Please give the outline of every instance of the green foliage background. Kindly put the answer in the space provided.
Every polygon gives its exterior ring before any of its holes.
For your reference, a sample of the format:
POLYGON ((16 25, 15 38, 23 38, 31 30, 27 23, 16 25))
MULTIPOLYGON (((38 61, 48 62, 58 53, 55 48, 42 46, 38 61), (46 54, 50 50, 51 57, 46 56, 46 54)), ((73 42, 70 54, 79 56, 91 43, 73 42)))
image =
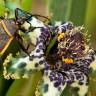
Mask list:
MULTIPOLYGON (((56 20, 71 21, 76 25, 84 25, 88 31, 91 35, 91 39, 92 45, 95 50, 96 46, 96 27, 96 11, 95 13, 96 7, 96 0, 38 0, 38 3, 40 2, 42 1, 46 6, 46 8, 44 7, 42 10, 45 10, 48 14, 46 14, 52 17, 52 21, 56 20)), ((41 73, 39 72, 38 72, 29 79, 14 80, 5 80, 2 75, 2 62, 0 62, 0 96, 35 96, 34 94, 35 88, 36 90, 36 85, 38 81, 41 77, 41 73)), ((9 18, 10 17, 14 16, 14 9, 17 7, 19 7, 27 11, 31 12, 35 9, 32 9, 32 5, 35 0, 5 0, 6 1, 6 5, 3 0, 0 0, 0 16, 4 16, 4 14, 8 9, 10 12, 9 18)), ((91 74, 90 75, 90 85, 89 92, 88 96, 96 96, 96 74, 95 72, 91 74)), ((72 96, 70 91, 68 87, 62 94, 62 96, 72 96)), ((38 4, 37 3, 36 9, 38 6, 38 4)), ((42 13, 41 15, 43 15, 42 13)))

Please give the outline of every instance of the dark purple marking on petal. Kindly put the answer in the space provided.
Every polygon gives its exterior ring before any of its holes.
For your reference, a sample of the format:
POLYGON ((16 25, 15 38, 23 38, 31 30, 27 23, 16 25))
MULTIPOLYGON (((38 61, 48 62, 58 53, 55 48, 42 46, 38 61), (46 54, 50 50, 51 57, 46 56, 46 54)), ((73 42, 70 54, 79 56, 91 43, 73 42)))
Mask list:
POLYGON ((23 62, 19 64, 18 67, 19 68, 23 68, 27 65, 25 64, 27 63, 23 62))
POLYGON ((66 27, 64 26, 62 26, 62 32, 66 32, 66 27))
POLYGON ((50 67, 45 65, 45 70, 48 70, 49 68, 50 67))
POLYGON ((49 76, 51 82, 52 81, 56 79, 52 76, 49 76))
POLYGON ((73 27, 74 26, 70 23, 68 23, 67 28, 67 29, 71 30, 73 27))
POLYGON ((34 59, 34 55, 31 55, 29 58, 30 62, 31 61, 34 59))
POLYGON ((54 87, 59 87, 61 83, 61 82, 56 81, 54 84, 54 87))
POLYGON ((45 30, 44 26, 43 28, 42 26, 41 31, 44 32, 45 30))
POLYGON ((58 91, 62 90, 61 89, 61 87, 58 87, 58 91))
POLYGON ((48 88, 49 86, 50 85, 46 84, 44 86, 44 93, 48 92, 48 88))
POLYGON ((78 80, 82 77, 81 74, 75 73, 76 79, 78 80))
POLYGON ((42 37, 47 38, 48 34, 44 32, 41 33, 42 37))
POLYGON ((37 63, 35 63, 35 67, 38 67, 40 65, 37 63))
POLYGON ((40 51, 40 49, 37 49, 36 52, 39 53, 40 51))
POLYGON ((85 84, 82 82, 77 83, 80 85, 81 85, 85 84))
POLYGON ((46 38, 44 36, 40 35, 39 38, 44 40, 45 42, 46 38))
POLYGON ((45 60, 42 60, 40 61, 39 62, 40 65, 44 64, 45 60))
POLYGON ((44 49, 46 48, 42 45, 39 45, 39 49, 44 49))

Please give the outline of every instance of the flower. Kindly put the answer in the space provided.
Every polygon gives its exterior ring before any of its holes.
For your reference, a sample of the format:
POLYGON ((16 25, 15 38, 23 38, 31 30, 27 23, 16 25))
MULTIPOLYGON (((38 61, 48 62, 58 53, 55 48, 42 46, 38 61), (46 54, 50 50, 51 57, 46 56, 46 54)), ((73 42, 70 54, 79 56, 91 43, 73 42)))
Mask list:
POLYGON ((88 84, 87 86, 88 80, 88 74, 89 74, 92 62, 95 62, 95 51, 91 48, 89 47, 84 37, 83 32, 84 32, 83 29, 85 28, 78 26, 80 27, 73 26, 73 24, 69 22, 59 25, 55 27, 48 25, 45 24, 34 17, 33 16, 30 22, 32 28, 33 27, 42 27, 37 29, 36 29, 32 32, 30 32, 27 34, 30 39, 30 42, 34 43, 36 47, 30 54, 30 56, 22 57, 15 59, 11 57, 12 59, 10 60, 9 61, 7 57, 7 63, 5 59, 4 66, 4 77, 7 79, 11 78, 10 77, 14 79, 24 78, 28 78, 38 70, 43 70, 43 74, 42 78, 39 83, 37 87, 36 96, 60 96, 63 90, 66 88, 67 84, 69 84, 73 87, 78 87, 79 89, 78 93, 79 95, 80 96, 85 96, 88 90, 88 84), (49 54, 48 57, 45 55, 47 46, 50 44, 50 40, 54 38, 56 35, 57 37, 57 39, 54 45, 51 49, 49 54), (83 88, 84 90, 85 91, 81 92, 83 88))

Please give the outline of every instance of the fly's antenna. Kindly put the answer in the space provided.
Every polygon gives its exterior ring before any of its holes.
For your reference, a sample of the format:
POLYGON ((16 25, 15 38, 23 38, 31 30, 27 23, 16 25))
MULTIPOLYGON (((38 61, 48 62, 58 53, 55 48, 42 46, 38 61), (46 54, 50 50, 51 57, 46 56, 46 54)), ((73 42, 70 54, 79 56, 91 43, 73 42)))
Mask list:
POLYGON ((43 27, 33 27, 31 28, 27 31, 26 32, 28 33, 33 31, 38 28, 45 28, 43 27))
POLYGON ((47 19, 49 22, 50 20, 51 19, 47 17, 42 15, 37 14, 33 14, 31 15, 37 18, 40 17, 47 19))

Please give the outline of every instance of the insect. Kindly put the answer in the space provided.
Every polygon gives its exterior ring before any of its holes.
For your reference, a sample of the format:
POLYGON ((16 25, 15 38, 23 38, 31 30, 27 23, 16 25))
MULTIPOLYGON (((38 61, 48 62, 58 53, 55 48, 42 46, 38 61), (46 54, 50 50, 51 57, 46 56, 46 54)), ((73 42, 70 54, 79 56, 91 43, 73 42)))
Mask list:
POLYGON ((27 48, 25 48, 22 42, 23 42, 23 41, 19 33, 19 29, 20 30, 25 33, 26 32, 31 31, 35 29, 35 27, 33 28, 29 26, 31 26, 30 21, 32 16, 35 16, 36 18, 41 17, 48 19, 47 17, 39 15, 33 14, 35 15, 29 14, 29 13, 22 10, 18 8, 16 8, 15 11, 15 18, 5 18, 1 17, 0 20, 1 18, 0 25, 0 56, 2 56, 11 43, 13 39, 17 39, 16 40, 22 49, 24 51, 28 54, 27 50, 29 45, 28 44, 27 48), (25 26, 23 28, 22 25, 23 25, 25 21, 29 23, 25 26))
POLYGON ((43 71, 42 78, 38 87, 37 90, 40 94, 41 95, 36 94, 36 96, 60 96, 62 91, 66 88, 66 85, 70 85, 74 88, 79 88, 78 92, 78 96, 86 96, 86 94, 88 90, 88 74, 90 70, 88 69, 93 68, 96 70, 96 67, 93 67, 93 65, 96 66, 96 54, 93 49, 92 49, 87 46, 84 45, 86 45, 86 41, 84 44, 83 41, 84 41, 81 34, 82 30, 81 29, 83 28, 76 28, 69 22, 67 22, 58 26, 53 30, 52 31, 49 25, 46 26, 42 21, 32 17, 31 18, 29 13, 27 14, 28 18, 26 20, 25 16, 20 15, 21 13, 25 12, 19 9, 18 11, 20 11, 16 13, 17 19, 17 23, 19 24, 19 29, 26 33, 27 33, 27 35, 30 39, 31 43, 34 43, 35 47, 36 46, 34 50, 30 53, 30 58, 29 56, 17 58, 12 57, 11 53, 8 57, 7 55, 7 57, 3 64, 4 68, 3 75, 5 76, 3 77, 7 79, 14 78, 12 79, 26 78, 30 77, 30 76, 38 70, 39 70, 43 71), (45 43, 47 42, 49 38, 53 38, 51 32, 55 33, 54 34, 54 35, 58 35, 57 41, 57 46, 53 46, 52 50, 56 52, 50 53, 52 56, 52 60, 54 60, 53 65, 50 65, 50 63, 46 58, 46 57, 45 53, 47 45, 51 42, 48 42, 48 44, 45 43), (85 49, 81 47, 85 47, 86 51, 85 49), (10 67, 8 66, 10 63, 10 67), (18 14, 19 12, 19 16, 18 15, 18 14), (90 66, 91 64, 91 68, 90 66), (53 93, 52 91, 53 89, 53 93))

